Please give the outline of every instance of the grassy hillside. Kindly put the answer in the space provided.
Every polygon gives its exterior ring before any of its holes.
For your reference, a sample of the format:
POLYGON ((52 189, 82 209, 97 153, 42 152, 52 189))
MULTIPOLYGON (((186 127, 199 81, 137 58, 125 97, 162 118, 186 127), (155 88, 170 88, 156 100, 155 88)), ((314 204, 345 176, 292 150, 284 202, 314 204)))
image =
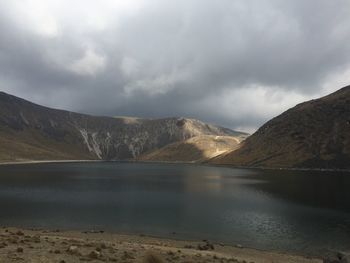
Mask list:
POLYGON ((322 98, 302 103, 287 111, 263 125, 257 132, 244 141, 239 149, 214 158, 211 162, 215 164, 227 164, 243 166, 270 167, 294 167, 317 168, 350 168, 350 85, 334 93, 322 98))

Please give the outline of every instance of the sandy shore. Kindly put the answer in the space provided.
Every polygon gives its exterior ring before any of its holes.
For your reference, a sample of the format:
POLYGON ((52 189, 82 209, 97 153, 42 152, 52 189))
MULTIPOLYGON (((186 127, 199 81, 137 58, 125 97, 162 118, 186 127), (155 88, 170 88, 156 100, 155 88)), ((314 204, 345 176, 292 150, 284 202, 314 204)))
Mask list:
POLYGON ((0 165, 8 165, 27 164, 32 164, 49 163, 77 163, 96 162, 105 162, 102 160, 22 160, 24 161, 21 160, 17 161, 0 161, 0 165))
POLYGON ((26 230, 15 228, 2 228, 0 231, 0 262, 55 262, 59 263, 82 262, 145 262, 149 263, 166 262, 216 262, 220 263, 239 262, 259 262, 263 263, 272 262, 276 263, 297 262, 323 262, 319 259, 313 259, 300 256, 229 246, 221 244, 213 244, 207 241, 182 241, 134 235, 123 235, 100 232, 92 232, 32 230, 26 230))

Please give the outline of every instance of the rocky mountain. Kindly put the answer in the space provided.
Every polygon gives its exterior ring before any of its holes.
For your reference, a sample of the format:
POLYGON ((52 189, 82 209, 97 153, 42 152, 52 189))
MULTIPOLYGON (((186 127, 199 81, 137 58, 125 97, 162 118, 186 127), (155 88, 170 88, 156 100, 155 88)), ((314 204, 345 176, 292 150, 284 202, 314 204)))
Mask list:
POLYGON ((269 121, 260 128, 251 136, 246 139, 238 150, 227 153, 211 160, 212 163, 219 164, 227 164, 243 166, 270 167, 288 167, 311 168, 350 168, 350 86, 341 89, 336 92, 322 98, 302 103, 292 108, 275 118, 269 121))
POLYGON ((231 151, 237 148, 239 144, 248 135, 243 133, 236 136, 227 136, 205 135, 197 136, 183 141, 177 142, 164 146, 164 147, 139 156, 136 160, 149 161, 155 161, 178 162, 202 162, 217 156, 226 152, 231 151))
POLYGON ((0 92, 0 161, 40 160, 63 159, 94 159, 113 160, 132 159, 144 153, 161 148, 169 144, 186 140, 193 137, 205 135, 224 136, 239 136, 241 133, 224 128, 204 123, 198 120, 182 118, 147 119, 121 117, 98 117, 44 107, 5 93, 0 92))

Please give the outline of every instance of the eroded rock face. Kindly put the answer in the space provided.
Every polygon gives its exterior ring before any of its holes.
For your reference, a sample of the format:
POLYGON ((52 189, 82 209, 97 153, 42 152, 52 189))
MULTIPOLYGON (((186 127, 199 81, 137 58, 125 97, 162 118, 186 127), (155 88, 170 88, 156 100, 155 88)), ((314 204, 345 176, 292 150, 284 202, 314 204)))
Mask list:
POLYGON ((11 156, 15 159, 92 159, 114 160, 131 159, 145 152, 160 148, 168 144, 184 140, 201 135, 216 135, 221 136, 240 135, 241 133, 217 126, 207 124, 197 120, 182 118, 144 119, 121 117, 114 118, 108 117, 97 117, 43 107, 4 93, 0 93, 0 142, 5 146, 0 149, 6 149, 7 153, 0 154, 0 160, 7 156, 11 156), (10 144, 15 140, 15 145, 10 144))
POLYGON ((302 103, 276 117, 265 124, 254 134, 245 141, 241 148, 236 151, 213 160, 214 163, 241 165, 246 166, 279 167, 325 168, 350 168, 350 86, 348 86, 334 93, 322 98, 302 103))

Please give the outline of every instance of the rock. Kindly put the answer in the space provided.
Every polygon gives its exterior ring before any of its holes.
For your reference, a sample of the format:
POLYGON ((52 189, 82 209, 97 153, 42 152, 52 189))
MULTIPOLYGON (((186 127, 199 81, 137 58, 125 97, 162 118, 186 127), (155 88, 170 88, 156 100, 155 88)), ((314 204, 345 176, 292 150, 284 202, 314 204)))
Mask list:
POLYGON ((41 241, 40 240, 40 236, 39 235, 35 235, 34 237, 33 235, 33 239, 34 243, 40 243, 41 241))
POLYGON ((323 260, 324 263, 350 263, 350 253, 348 252, 337 252, 330 255, 329 255, 324 259, 323 260))
POLYGON ((191 245, 185 245, 184 248, 191 249, 193 249, 195 247, 191 245))
POLYGON ((122 258, 123 260, 130 259, 136 259, 131 255, 133 254, 131 254, 126 251, 124 251, 122 258))
POLYGON ((23 253, 23 248, 21 247, 19 247, 15 250, 19 253, 23 253))
POLYGON ((240 244, 236 244, 236 247, 238 248, 242 248, 244 247, 240 244))
POLYGON ((204 245, 202 245, 198 244, 197 247, 198 250, 207 250, 206 246, 204 245))
POLYGON ((78 247, 76 246, 70 246, 67 250, 68 253, 74 255, 79 255, 80 254, 78 250, 78 247))
POLYGON ((341 263, 350 263, 350 252, 338 252, 338 257, 342 258, 341 259, 341 263))
POLYGON ((205 242, 207 243, 203 245, 198 244, 197 247, 198 250, 213 250, 215 249, 213 244, 212 244, 208 241, 206 240, 205 242))
POLYGON ((19 230, 19 231, 16 232, 16 235, 20 236, 24 236, 24 233, 23 232, 19 230))
POLYGON ((94 259, 98 259, 101 255, 102 254, 98 251, 94 250, 90 252, 88 256, 90 257, 88 258, 94 259))

